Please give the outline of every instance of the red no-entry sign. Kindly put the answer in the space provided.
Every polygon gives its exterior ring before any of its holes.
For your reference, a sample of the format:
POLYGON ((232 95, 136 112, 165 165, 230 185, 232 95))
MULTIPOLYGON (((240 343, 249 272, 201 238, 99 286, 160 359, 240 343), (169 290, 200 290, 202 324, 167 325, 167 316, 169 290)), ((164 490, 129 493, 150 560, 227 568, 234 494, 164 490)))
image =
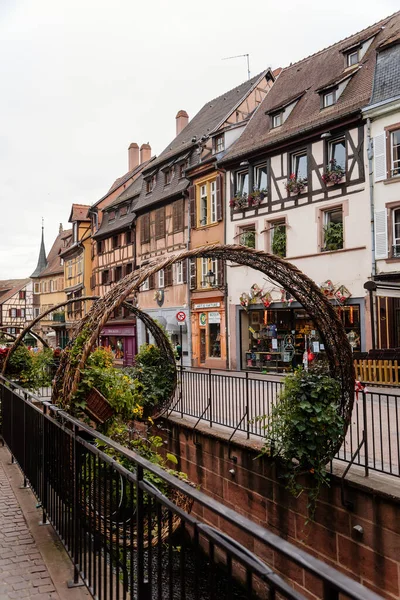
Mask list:
POLYGON ((181 311, 178 311, 176 315, 176 319, 180 322, 184 322, 186 318, 186 316, 185 312, 181 311))

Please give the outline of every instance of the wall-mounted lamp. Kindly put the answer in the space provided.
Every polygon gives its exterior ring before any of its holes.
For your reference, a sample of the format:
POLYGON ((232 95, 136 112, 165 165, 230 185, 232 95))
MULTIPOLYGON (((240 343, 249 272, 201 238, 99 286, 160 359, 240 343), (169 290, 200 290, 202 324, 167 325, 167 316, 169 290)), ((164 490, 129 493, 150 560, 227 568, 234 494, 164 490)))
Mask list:
POLYGON ((332 135, 330 132, 326 132, 320 135, 321 139, 328 139, 333 136, 332 135))

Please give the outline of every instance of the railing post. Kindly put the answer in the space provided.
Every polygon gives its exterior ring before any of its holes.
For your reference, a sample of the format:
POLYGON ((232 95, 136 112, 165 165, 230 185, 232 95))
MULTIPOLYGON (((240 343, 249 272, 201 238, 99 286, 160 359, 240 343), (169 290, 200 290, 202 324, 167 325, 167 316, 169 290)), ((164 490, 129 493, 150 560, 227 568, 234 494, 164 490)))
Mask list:
POLYGON ((365 464, 365 476, 368 477, 369 475, 369 465, 368 442, 368 427, 367 410, 366 393, 365 389, 362 389, 362 393, 363 415, 363 432, 364 442, 365 464))
POLYGON ((45 459, 45 423, 47 412, 47 405, 43 403, 43 414, 41 419, 42 427, 42 442, 41 446, 42 454, 42 488, 41 492, 42 512, 42 520, 39 525, 46 525, 48 524, 46 512, 47 499, 46 496, 46 488, 45 459))
POLYGON ((183 418, 183 359, 181 356, 180 367, 180 395, 181 413, 181 418, 183 418))
POLYGON ((84 584, 79 582, 79 515, 78 517, 79 505, 78 493, 79 487, 78 483, 79 471, 76 436, 77 434, 77 425, 73 424, 72 452, 73 456, 72 464, 73 502, 73 510, 72 515, 73 521, 72 525, 73 529, 73 537, 72 550, 74 574, 73 581, 68 582, 68 588, 82 586, 84 584))
MULTIPOLYGON (((137 574, 138 580, 138 600, 150 600, 149 592, 150 588, 149 583, 144 581, 145 552, 144 554, 144 526, 145 514, 144 505, 143 490, 140 485, 143 480, 143 467, 137 465, 136 478, 137 524, 137 560, 138 570, 137 574)), ((151 567, 149 564, 148 569, 148 577, 151 577, 151 567)))
POLYGON ((209 395, 208 399, 209 403, 209 414, 210 428, 212 428, 213 411, 212 410, 212 382, 211 378, 212 376, 211 372, 211 368, 209 368, 209 395))
POLYGON ((247 438, 248 440, 250 436, 249 423, 249 373, 250 372, 246 371, 246 426, 247 438))

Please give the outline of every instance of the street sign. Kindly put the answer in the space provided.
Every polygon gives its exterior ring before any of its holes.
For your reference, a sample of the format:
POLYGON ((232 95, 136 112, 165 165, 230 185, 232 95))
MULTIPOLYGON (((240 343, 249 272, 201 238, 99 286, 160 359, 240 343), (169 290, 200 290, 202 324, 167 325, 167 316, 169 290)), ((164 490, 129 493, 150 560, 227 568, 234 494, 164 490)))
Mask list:
POLYGON ((186 316, 185 312, 181 311, 180 311, 176 313, 176 318, 178 322, 183 323, 185 321, 186 317, 186 316))

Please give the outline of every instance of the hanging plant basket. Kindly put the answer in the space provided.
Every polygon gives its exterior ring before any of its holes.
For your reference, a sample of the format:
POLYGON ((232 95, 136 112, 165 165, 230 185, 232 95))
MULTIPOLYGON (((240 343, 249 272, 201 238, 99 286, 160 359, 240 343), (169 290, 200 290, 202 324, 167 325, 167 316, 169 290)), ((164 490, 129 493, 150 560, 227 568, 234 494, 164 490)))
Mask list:
POLYGON ((114 410, 106 399, 96 388, 92 388, 86 398, 86 405, 84 411, 89 417, 99 424, 103 424, 114 415, 114 410))

